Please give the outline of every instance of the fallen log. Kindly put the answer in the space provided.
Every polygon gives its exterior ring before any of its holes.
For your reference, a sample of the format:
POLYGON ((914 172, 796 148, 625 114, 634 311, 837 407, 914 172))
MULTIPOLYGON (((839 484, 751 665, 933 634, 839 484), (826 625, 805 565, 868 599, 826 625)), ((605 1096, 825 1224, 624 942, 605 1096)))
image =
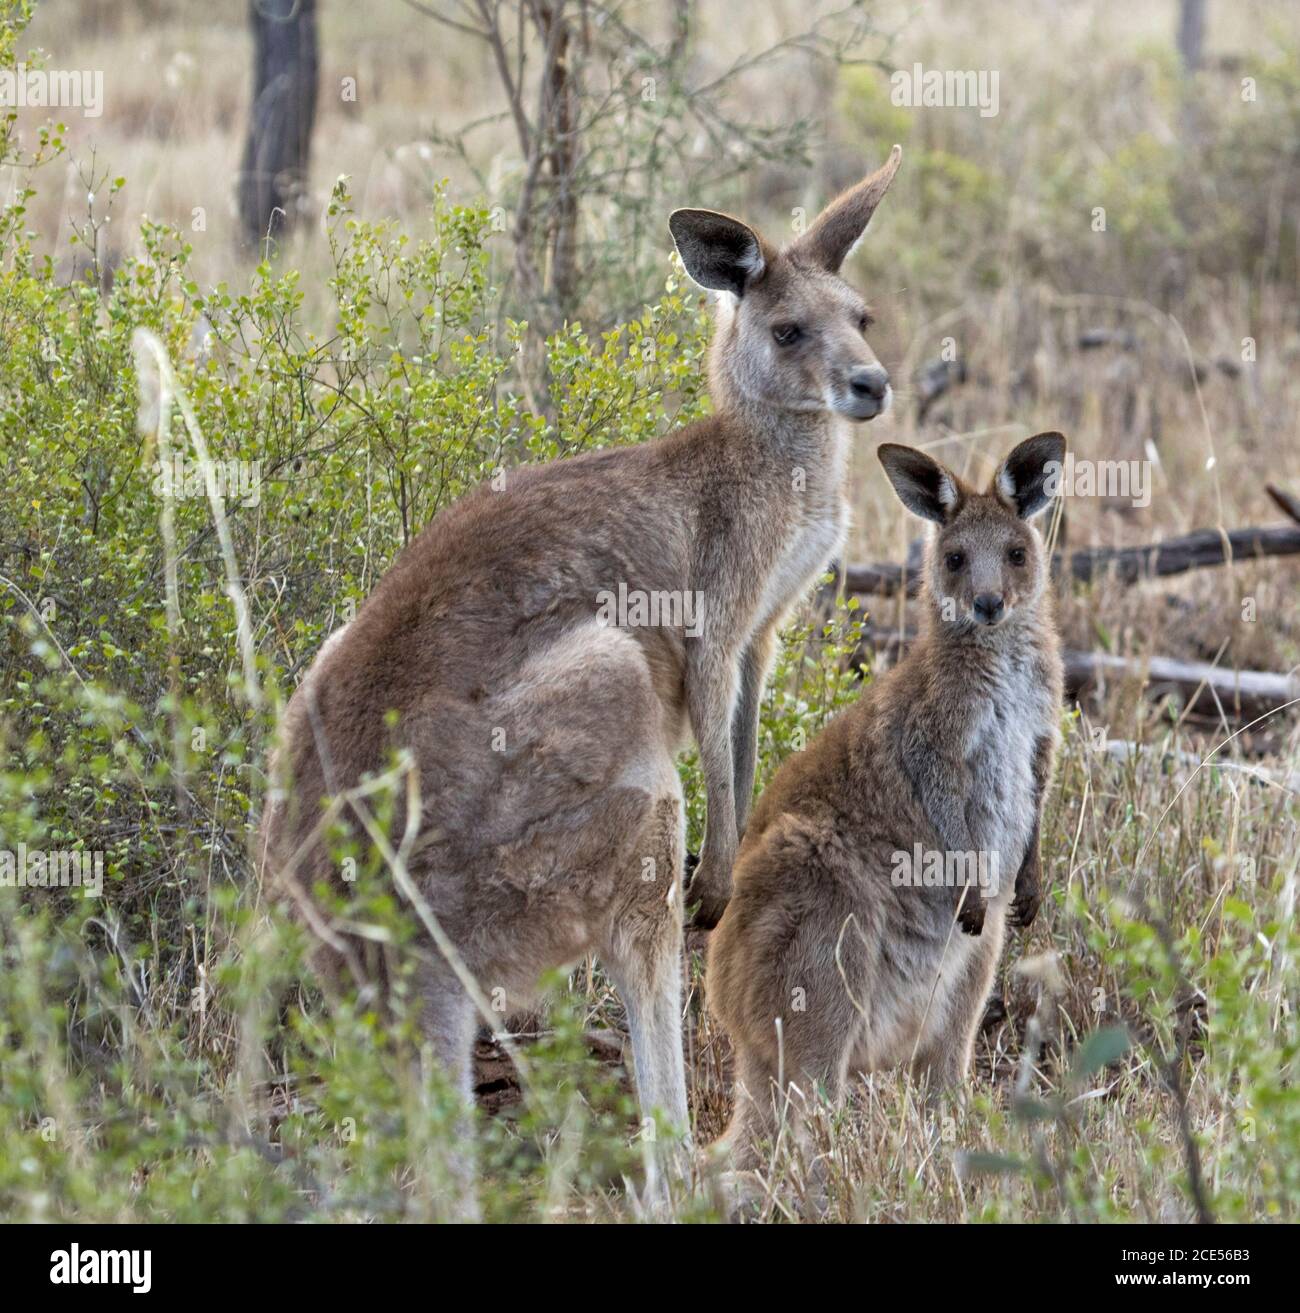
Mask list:
MULTIPOLYGON (((1160 657, 1126 657, 1100 652, 1068 650, 1063 653, 1066 697, 1070 702, 1092 692, 1102 692, 1108 684, 1140 680, 1148 696, 1176 693, 1182 705, 1196 714, 1218 718, 1220 714, 1232 720, 1250 720, 1300 698, 1300 676, 1275 672, 1231 669, 1205 662, 1160 657)), ((865 627, 861 644, 851 657, 852 664, 861 665, 867 650, 885 653, 895 661, 915 639, 915 631, 865 627)))
MULTIPOLYGON (((892 562, 878 562, 865 564, 849 565, 843 569, 845 591, 851 595, 896 596, 904 584, 904 567, 892 562)), ((920 588, 920 575, 916 570, 909 570, 906 576, 907 597, 916 597, 920 588)))
POLYGON ((1165 577, 1197 568, 1247 560, 1300 554, 1300 527, 1284 526, 1249 527, 1224 531, 1205 529, 1149 546, 1126 548, 1084 548, 1071 553, 1069 560, 1071 576, 1083 583, 1112 572, 1121 582, 1130 583, 1143 578, 1165 577))
MULTIPOLYGON (((1068 554, 1057 553, 1053 559, 1053 571, 1058 578, 1067 561, 1070 577, 1080 582, 1091 582, 1110 573, 1121 583, 1132 583, 1142 579, 1166 577, 1194 569, 1249 560, 1300 555, 1300 525, 1248 527, 1224 531, 1206 529, 1146 546, 1081 548, 1068 554)), ((919 571, 913 565, 906 568, 895 562, 852 564, 844 568, 844 586, 848 594, 894 596, 906 585, 907 596, 916 597, 920 587, 919 571)))
POLYGON ((1278 507, 1294 521, 1300 525, 1300 498, 1272 484, 1266 484, 1266 492, 1278 507))
POLYGON ((1145 658, 1127 658, 1106 653, 1069 651, 1064 654, 1067 689, 1074 698, 1102 689, 1108 681, 1142 679, 1145 691, 1154 697, 1171 691, 1194 713, 1215 717, 1221 712, 1230 719, 1253 719, 1300 698, 1300 676, 1263 671, 1235 670, 1205 662, 1179 660, 1155 655, 1145 658))

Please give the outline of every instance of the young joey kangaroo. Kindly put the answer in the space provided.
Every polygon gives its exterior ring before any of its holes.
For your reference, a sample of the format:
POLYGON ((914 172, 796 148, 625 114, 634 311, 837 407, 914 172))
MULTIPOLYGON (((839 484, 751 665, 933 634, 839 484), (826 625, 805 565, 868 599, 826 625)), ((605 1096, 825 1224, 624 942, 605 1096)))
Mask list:
MULTIPOLYGON (((742 222, 707 210, 677 210, 669 226, 688 273, 723 296, 709 364, 714 414, 656 442, 510 471, 503 489, 481 486, 438 515, 398 558, 352 622, 329 640, 286 709, 263 833, 271 877, 297 893, 337 877, 320 834, 323 797, 345 793, 405 748, 417 773, 421 811, 408 865, 417 888, 483 992, 526 1001, 543 973, 597 952, 617 985, 628 1013, 640 1102, 686 1127, 680 992, 684 810, 674 758, 693 732, 707 785, 707 833, 694 891, 707 922, 721 915, 752 788, 758 706, 776 625, 837 549, 845 529, 848 422, 872 419, 889 404, 888 380, 863 336, 870 319, 861 296, 837 275, 899 167, 898 146, 884 166, 838 198, 797 241, 779 251, 742 222)), ((450 965, 425 945, 418 978, 428 1039, 468 1103, 475 1005, 450 965)))
POLYGON ((905 507, 938 525, 928 546, 924 584, 926 625, 914 648, 799 754, 785 762, 759 800, 738 858, 732 899, 709 947, 708 1002, 735 1044, 736 1109, 726 1139, 737 1169, 755 1165, 757 1143, 774 1125, 773 1081, 793 1082, 809 1098, 819 1083, 837 1100, 849 1075, 908 1063, 938 1086, 964 1079, 1010 916, 1021 927, 1031 923, 1041 900, 1038 823, 1054 757, 1063 680, 1045 547, 1029 521, 1051 503, 1066 447, 1062 435, 1045 432, 1016 446, 983 494, 914 448, 883 444, 878 454, 905 507))

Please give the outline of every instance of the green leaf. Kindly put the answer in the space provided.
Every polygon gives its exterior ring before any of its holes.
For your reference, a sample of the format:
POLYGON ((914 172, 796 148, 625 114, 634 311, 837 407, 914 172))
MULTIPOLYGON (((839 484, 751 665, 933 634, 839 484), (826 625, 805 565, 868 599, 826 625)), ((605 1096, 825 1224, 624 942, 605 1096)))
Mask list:
POLYGON ((1118 1025, 1105 1027, 1091 1033, 1077 1052, 1073 1066, 1073 1072, 1076 1078, 1082 1078, 1114 1062, 1126 1052, 1131 1043, 1126 1027, 1118 1025))
POLYGON ((1007 1175, 1023 1173, 1029 1170, 1029 1164, 1024 1160, 1006 1155, 984 1152, 961 1153, 959 1159, 963 1175, 1007 1175))

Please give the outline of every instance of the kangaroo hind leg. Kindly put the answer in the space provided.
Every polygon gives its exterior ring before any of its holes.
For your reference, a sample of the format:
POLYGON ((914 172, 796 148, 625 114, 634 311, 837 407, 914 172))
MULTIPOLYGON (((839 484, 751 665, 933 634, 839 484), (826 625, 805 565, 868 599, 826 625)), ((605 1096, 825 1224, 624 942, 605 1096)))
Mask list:
POLYGON ((662 771, 665 786, 652 804, 632 853, 625 882, 620 886, 599 954, 624 1003, 631 1037, 637 1089, 644 1126, 650 1127, 656 1112, 665 1120, 683 1150, 690 1142, 682 1037, 682 958, 681 887, 684 858, 683 807, 675 770, 667 760, 662 771))

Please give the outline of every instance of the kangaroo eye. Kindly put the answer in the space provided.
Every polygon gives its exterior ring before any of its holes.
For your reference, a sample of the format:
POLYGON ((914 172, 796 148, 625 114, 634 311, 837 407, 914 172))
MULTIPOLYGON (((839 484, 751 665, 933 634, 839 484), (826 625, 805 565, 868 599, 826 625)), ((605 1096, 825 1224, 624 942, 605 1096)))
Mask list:
POLYGON ((1012 547, 1008 553, 1008 558, 1011 564, 1018 567, 1024 565, 1026 560, 1026 553, 1024 548, 1020 547, 1012 547))
POLYGON ((959 551, 955 551, 947 554, 945 560, 948 569, 954 573, 960 571, 965 563, 965 554, 959 551))
POLYGON ((778 345, 787 346, 793 344, 801 335, 802 331, 799 325, 792 323, 782 323, 773 327, 773 336, 778 345))
POLYGON ((859 315, 858 326, 860 332, 865 333, 870 326, 875 322, 874 318, 868 311, 864 311, 859 315))

